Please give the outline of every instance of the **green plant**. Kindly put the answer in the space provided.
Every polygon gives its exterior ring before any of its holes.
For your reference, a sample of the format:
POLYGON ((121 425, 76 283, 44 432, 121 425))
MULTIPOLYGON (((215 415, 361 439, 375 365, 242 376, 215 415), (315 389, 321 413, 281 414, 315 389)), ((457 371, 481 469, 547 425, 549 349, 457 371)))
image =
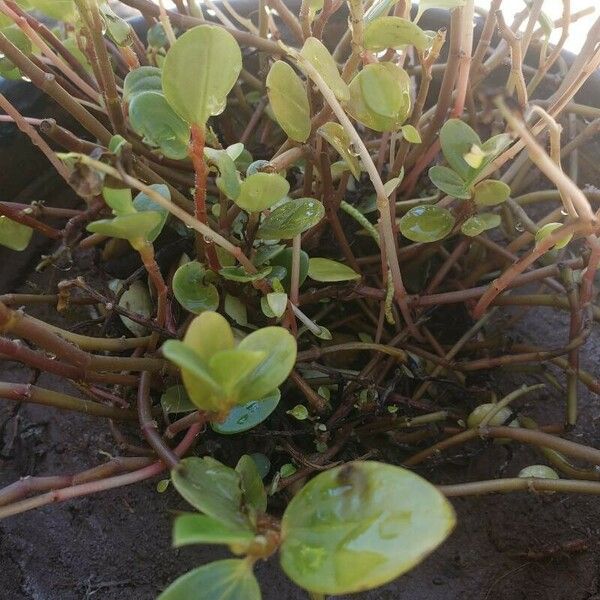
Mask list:
POLYGON ((80 474, 20 481, 0 491, 0 517, 169 473, 158 489, 172 485, 198 511, 175 518, 173 544, 223 544, 238 557, 200 566, 179 578, 159 596, 162 600, 261 598, 253 564, 278 552, 284 572, 315 598, 372 589, 400 576, 443 542, 454 527, 454 512, 445 497, 504 491, 599 493, 600 450, 564 439, 559 433, 578 424, 578 384, 600 391, 598 379, 580 367, 580 352, 600 311, 595 301, 595 274, 600 263, 598 190, 581 188, 577 154, 598 131, 599 108, 573 103, 576 92, 600 65, 599 22, 549 98, 540 96, 541 84, 556 83, 556 67, 573 15, 566 1, 562 23, 552 24, 535 1, 508 27, 495 0, 476 45, 472 42, 473 0, 421 0, 413 19, 408 1, 302 1, 295 13, 278 0, 260 0, 250 15, 237 13, 235 6, 210 4, 214 19, 194 2, 177 1, 174 12, 148 0, 122 1, 141 12, 149 26, 145 40, 106 3, 93 0, 0 0, 0 73, 10 79, 28 79, 62 107, 84 131, 76 135, 66 120, 31 119, 0 93, 1 118, 26 133, 83 201, 77 208, 0 200, 0 245, 23 252, 41 235, 55 244, 37 269, 55 269, 68 260, 77 275, 61 275, 53 293, 0 295, 0 354, 40 372, 44 370, 76 383, 78 397, 27 383, 0 382, 0 397, 108 418, 120 449, 144 449, 141 456, 119 456, 80 474), (435 486, 409 469, 456 446, 481 444, 486 439, 531 444, 563 478, 544 465, 532 465, 514 477, 435 486), (565 423, 535 423, 527 413, 545 385, 523 385, 498 400, 494 382, 471 379, 475 373, 526 365, 562 391, 561 382, 538 365, 548 363, 564 371, 565 423), (496 316, 504 305, 567 311, 570 318, 563 346, 542 346, 512 339, 496 316), (100 320, 82 334, 28 314, 40 303, 73 314, 79 305, 98 305, 100 320), (450 29, 426 30, 422 14, 434 7, 450 9, 450 29), (199 434, 236 454, 217 458, 193 454, 199 434), (235 440, 260 452, 259 435, 277 440, 267 454, 240 455, 235 440), (139 265, 116 279, 107 266, 114 257, 139 265), (528 193, 535 171, 550 180, 550 189, 528 193), (391 438, 399 466, 378 462, 391 438), (539 64, 525 68, 522 59, 533 46, 539 49, 539 64), (93 257, 95 277, 90 277, 79 261, 84 251, 93 257), (568 113, 570 142, 563 144, 560 118, 568 113), (557 46, 548 42, 555 25, 563 31, 557 46), (336 33, 347 9, 351 28, 336 33), (42 16, 65 22, 49 29, 42 16), (508 60, 512 68, 504 81, 500 67, 508 60), (571 458, 588 462, 589 469, 572 465, 571 458), (503 40, 492 47, 495 27, 503 40), (523 286, 540 283, 534 294, 523 286))

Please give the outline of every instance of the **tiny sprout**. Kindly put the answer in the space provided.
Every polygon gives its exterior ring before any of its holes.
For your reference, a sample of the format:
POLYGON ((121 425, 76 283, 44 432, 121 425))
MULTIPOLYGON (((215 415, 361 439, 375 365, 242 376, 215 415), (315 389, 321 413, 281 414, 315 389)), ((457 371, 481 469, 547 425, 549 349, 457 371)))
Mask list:
POLYGON ((292 409, 285 412, 290 415, 296 419, 300 421, 305 420, 309 417, 309 413, 307 408, 303 405, 299 404, 292 409))
POLYGON ((555 470, 545 465, 531 465, 524 468, 519 472, 518 477, 523 478, 557 479, 559 479, 559 476, 555 470))
MULTIPOLYGON (((538 243, 542 241, 551 235, 555 231, 563 226, 563 223, 553 222, 552 223, 548 223, 543 226, 536 232, 535 239, 538 243)), ((561 249, 568 245, 572 238, 574 234, 570 233, 556 242, 554 245, 554 249, 561 249)))

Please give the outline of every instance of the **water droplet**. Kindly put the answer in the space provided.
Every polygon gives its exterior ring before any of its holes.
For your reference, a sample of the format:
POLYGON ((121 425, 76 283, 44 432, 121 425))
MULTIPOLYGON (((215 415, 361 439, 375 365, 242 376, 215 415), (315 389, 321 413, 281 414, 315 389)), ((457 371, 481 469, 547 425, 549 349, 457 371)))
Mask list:
POLYGON ((522 222, 519 222, 515 223, 515 230, 519 232, 524 232, 525 230, 525 228, 522 222))
POLYGON ((451 232, 455 222, 455 218, 449 210, 441 207, 429 205, 421 205, 411 209, 400 219, 399 224, 400 231, 404 236, 412 241, 419 242, 433 242, 444 238, 451 232))
POLYGON ((240 416, 237 421, 237 424, 240 425, 244 424, 249 418, 249 414, 245 414, 241 416, 240 416))

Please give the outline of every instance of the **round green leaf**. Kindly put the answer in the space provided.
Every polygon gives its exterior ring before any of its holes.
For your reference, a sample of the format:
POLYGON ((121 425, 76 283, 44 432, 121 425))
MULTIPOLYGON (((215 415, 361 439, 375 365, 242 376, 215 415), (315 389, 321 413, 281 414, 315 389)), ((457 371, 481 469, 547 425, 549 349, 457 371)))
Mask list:
POLYGON ((422 52, 427 49, 430 44, 430 39, 421 28, 410 21, 396 16, 383 16, 373 21, 366 26, 364 32, 364 44, 366 49, 375 52, 380 52, 390 48, 399 49, 406 45, 412 45, 422 52))
POLYGON ((376 131, 393 131, 398 130, 406 119, 411 109, 410 91, 411 85, 409 76, 403 69, 391 63, 367 64, 354 78, 350 84, 350 100, 346 108, 352 117, 367 127, 376 131))
POLYGON ((160 400, 163 411, 168 414, 188 413, 196 410, 197 408, 191 401, 183 385, 175 385, 166 389, 162 395, 160 400))
POLYGON ((247 404, 235 406, 231 409, 224 421, 220 422, 215 421, 211 422, 211 427, 215 432, 226 435, 230 435, 244 432, 253 428, 268 418, 279 404, 280 398, 280 393, 279 388, 275 390, 260 400, 248 402, 247 404))
POLYGON ((105 202, 112 210, 115 215, 120 216, 130 214, 135 214, 136 211, 133 205, 132 194, 131 189, 127 188, 112 188, 105 185, 102 190, 102 195, 105 202))
POLYGON ((213 562, 190 571, 176 580, 159 596, 157 600, 261 600, 260 589, 249 562, 241 559, 228 559, 213 562))
MULTIPOLYGON (((292 248, 285 248, 282 252, 278 253, 275 257, 270 260, 271 265, 279 266, 285 268, 287 274, 281 280, 281 284, 286 291, 290 292, 293 252, 292 248)), ((300 249, 299 272, 299 287, 303 284, 308 275, 309 261, 309 255, 304 251, 300 249)))
POLYGON ((308 61, 317 71, 321 76, 327 85, 333 92, 340 102, 345 103, 349 100, 350 96, 348 86, 342 78, 339 72, 337 64, 328 50, 322 42, 313 36, 306 39, 306 40, 300 53, 302 57, 308 61))
POLYGON ((238 403, 247 403, 253 400, 259 400, 266 396, 285 381, 295 364, 297 348, 295 338, 285 329, 281 327, 265 327, 254 332, 242 340, 238 346, 238 350, 251 351, 262 351, 266 352, 266 357, 253 372, 248 375, 238 391, 238 403))
POLYGON ((143 137, 143 141, 153 148, 157 148, 165 157, 177 160, 181 160, 187 158, 189 151, 189 138, 190 132, 188 124, 176 114, 164 97, 162 93, 149 91, 136 94, 129 104, 129 119, 132 129, 139 135, 143 137))
POLYGON ((162 77, 160 68, 149 66, 143 66, 129 72, 124 79, 123 90, 123 98, 126 102, 130 102, 137 94, 150 91, 162 93, 162 77))
POLYGON ((401 130, 404 138, 409 142, 415 144, 420 144, 422 141, 419 131, 412 125, 409 124, 402 126, 401 130))
POLYGON ((0 245, 16 251, 22 251, 26 249, 29 244, 33 234, 33 229, 20 223, 14 221, 4 215, 0 215, 0 245))
POLYGON ((354 177, 358 180, 360 177, 360 167, 358 157, 351 151, 352 144, 349 136, 343 127, 339 123, 329 122, 321 126, 316 132, 324 137, 335 150, 340 154, 347 164, 354 177))
POLYGON ((334 282, 356 280, 361 278, 360 274, 356 273, 352 268, 340 262, 325 258, 310 258, 309 263, 308 276, 315 281, 324 282, 334 282))
POLYGON ((348 463, 320 474, 308 483, 292 500, 285 511, 282 522, 282 545, 280 549, 281 565, 288 576, 301 587, 313 592, 338 595, 356 592, 380 586, 408 571, 445 540, 455 525, 454 511, 445 497, 426 481, 410 471, 388 464, 366 461, 348 463))
POLYGON ((509 198, 511 190, 507 184, 501 181, 487 179, 475 185, 474 192, 474 202, 480 206, 492 206, 500 204, 504 202, 509 198))
POLYGON ((282 317, 287 307, 288 299, 287 293, 283 292, 271 292, 266 295, 266 300, 269 308, 273 315, 278 318, 282 317))
POLYGON ((171 471, 171 477, 174 485, 183 498, 198 510, 224 524, 245 530, 251 530, 248 519, 241 509, 242 505, 242 494, 239 474, 234 470, 224 465, 211 457, 189 457, 180 461, 179 466, 171 471))
POLYGON ((428 172, 428 176, 434 185, 443 192, 455 198, 467 199, 471 198, 471 191, 467 188, 465 183, 457 173, 448 167, 436 165, 430 168, 428 172))
POLYGON ((165 97, 177 114, 190 124, 204 125, 210 116, 221 114, 226 106, 227 96, 237 80, 242 67, 242 60, 240 48, 233 36, 221 27, 209 25, 200 25, 189 30, 176 40, 168 52, 163 67, 162 81, 165 97))
POLYGON ((410 209, 399 221, 399 228, 402 234, 407 238, 416 242, 434 242, 444 238, 451 232, 455 222, 455 218, 449 210, 440 207, 429 205, 421 205, 410 209))
POLYGON ((558 479, 560 478, 557 472, 553 469, 545 465, 531 465, 524 468, 519 472, 518 477, 523 478, 530 478, 553 479, 558 479))
POLYGON ((473 146, 481 147, 481 141, 478 135, 470 126, 459 119, 448 119, 440 130, 440 139, 442 151, 446 160, 450 166, 460 177, 464 181, 470 181, 476 171, 465 161, 464 156, 470 152, 473 146))
MULTIPOLYGON (((120 297, 118 305, 132 313, 148 319, 151 317, 153 310, 153 305, 147 285, 140 280, 135 280, 130 285, 126 291, 120 297)), ((120 319, 126 328, 137 337, 141 337, 147 335, 148 331, 145 326, 120 314, 120 319)), ((118 287, 120 287, 120 283, 117 279, 111 286, 116 293, 118 287)))
POLYGON ((239 207, 249 212, 258 212, 269 208, 285 197, 289 191, 290 187, 289 182, 283 177, 275 173, 258 172, 249 176, 242 182, 239 194, 234 200, 239 207))
POLYGON ((271 212, 260 225, 257 232, 257 238, 262 239, 291 239, 297 235, 302 233, 315 225, 323 218, 325 211, 323 204, 315 199, 309 198, 301 198, 296 200, 292 200, 278 207, 271 212))
POLYGON ((233 348, 235 346, 233 333, 229 324, 221 314, 207 310, 194 319, 188 328, 184 337, 183 342, 197 353, 204 361, 208 362, 213 355, 219 351, 233 348))
POLYGON ((269 101, 277 122, 290 139, 303 143, 308 139, 311 129, 310 108, 306 89, 302 81, 291 66, 283 61, 276 61, 271 67, 266 80, 266 84, 269 101))
POLYGON ((233 401, 237 400, 242 381, 252 374, 267 356, 267 352, 263 350, 244 350, 236 347, 236 349, 224 350, 213 355, 209 362, 209 370, 211 375, 214 379, 221 387, 225 394, 233 401))
POLYGON ((219 305, 219 294, 217 289, 213 284, 205 282, 206 270, 202 264, 196 261, 186 263, 178 268, 173 277, 172 285, 174 294, 178 302, 187 310, 195 314, 199 314, 205 311, 213 311, 217 309, 219 305))
POLYGON ((492 229, 500 225, 501 221, 500 215, 489 213, 481 213, 471 217, 464 222, 461 227, 461 231, 465 236, 474 237, 487 230, 492 229))

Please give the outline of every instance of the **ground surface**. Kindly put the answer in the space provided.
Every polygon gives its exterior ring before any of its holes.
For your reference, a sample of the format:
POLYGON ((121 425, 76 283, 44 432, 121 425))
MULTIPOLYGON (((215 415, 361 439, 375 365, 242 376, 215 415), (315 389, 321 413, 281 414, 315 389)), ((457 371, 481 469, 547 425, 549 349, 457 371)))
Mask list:
MULTIPOLYGON (((172 579, 191 568, 227 554, 222 549, 200 547, 174 551, 170 546, 172 511, 185 508, 175 493, 157 494, 154 481, 23 514, 0 522, 0 600, 152 600, 172 579)), ((382 589, 356 596, 356 600, 600 600, 600 502, 596 497, 517 495, 452 500, 458 514, 458 527, 446 544, 409 574, 382 589), (551 547, 573 543, 577 548, 576 553, 551 547), (523 556, 527 553, 548 553, 545 558, 523 556)), ((116 452, 107 424, 86 417, 36 406, 25 406, 12 418, 14 406, 0 400, 0 424, 4 424, 0 455, 0 485, 8 484, 21 476, 76 472, 103 462, 106 453, 116 452)), ((451 454, 440 464, 427 466, 420 472, 433 482, 446 483, 515 475, 524 465, 543 461, 532 449, 513 445, 510 452, 505 447, 479 442, 459 453, 451 454)), ((567 316, 542 309, 528 314, 515 331, 515 335, 547 344, 560 343, 568 326, 567 316)), ((39 246, 28 265, 23 254, 18 270, 3 270, 0 293, 9 289, 44 291, 54 280, 68 275, 63 272, 26 276, 42 250, 39 246)), ((257 568, 265 600, 307 598, 287 581, 274 560, 257 568)), ((600 401, 582 388, 582 424, 571 438, 600 446, 600 401)), ((527 412, 545 422, 560 421, 562 397, 552 391, 527 404, 527 412)), ((533 377, 512 373, 495 373, 485 384, 503 394, 533 377)), ((600 328, 596 326, 586 348, 583 366, 599 376, 600 328)), ((28 371, 7 361, 0 365, 0 380, 28 381, 28 371)), ((63 390, 65 385, 51 375, 42 374, 38 385, 63 390)), ((201 451, 219 451, 219 446, 208 446, 201 451)), ((2 252, 2 263, 15 260, 2 252)))

